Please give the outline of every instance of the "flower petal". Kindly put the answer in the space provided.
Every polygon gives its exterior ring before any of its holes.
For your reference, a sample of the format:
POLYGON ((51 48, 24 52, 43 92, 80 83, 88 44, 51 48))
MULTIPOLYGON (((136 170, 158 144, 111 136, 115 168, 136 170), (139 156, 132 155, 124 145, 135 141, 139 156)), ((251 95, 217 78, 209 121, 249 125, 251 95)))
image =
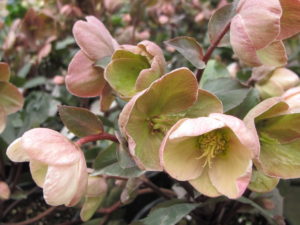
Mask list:
POLYGON ((250 190, 261 193, 268 192, 272 191, 277 185, 279 182, 279 178, 270 177, 266 175, 261 171, 254 169, 252 174, 251 181, 248 187, 250 190))
POLYGON ((53 206, 65 204, 67 206, 72 206, 76 204, 80 200, 81 196, 85 194, 85 190, 87 185, 87 171, 85 163, 83 160, 79 160, 78 162, 72 165, 64 166, 49 166, 44 185, 44 198, 46 202, 50 205, 55 205, 53 206))
POLYGON ((208 116, 210 117, 219 120, 225 124, 225 125, 231 129, 236 136, 240 142, 245 148, 245 150, 249 149, 254 158, 254 156, 258 156, 260 151, 260 147, 259 140, 256 135, 252 130, 246 127, 245 123, 241 120, 233 116, 229 115, 221 114, 217 113, 213 113, 208 116))
POLYGON ((8 157, 11 161, 18 162, 22 162, 29 161, 29 157, 26 151, 22 145, 22 138, 19 138, 14 141, 8 146, 7 151, 6 153, 8 157))
POLYGON ((226 196, 230 198, 238 198, 243 194, 247 187, 249 183, 251 178, 252 162, 252 155, 248 150, 239 140, 232 131, 230 134, 230 144, 226 153, 217 156, 213 159, 211 168, 209 170, 209 176, 212 183, 215 188, 221 193, 226 196))
POLYGON ((39 187, 43 188, 45 180, 46 174, 47 174, 48 166, 44 164, 34 160, 31 160, 29 165, 30 167, 30 172, 32 177, 35 182, 39 187))
POLYGON ((274 177, 285 178, 283 179, 300 178, 300 153, 299 149, 300 141, 299 139, 288 143, 281 143, 265 134, 261 134, 261 153, 259 159, 260 161, 258 165, 259 168, 262 168, 263 172, 268 175, 274 177))
POLYGON ((94 67, 94 61, 90 60, 82 51, 78 51, 73 58, 68 68, 68 73, 65 80, 68 91, 73 94, 80 97, 92 97, 99 96, 103 89, 106 82, 103 76, 103 69, 98 67, 94 67))
POLYGON ((6 120, 7 118, 6 113, 3 107, 0 106, 0 132, 1 134, 4 130, 6 126, 6 120))
POLYGON ((86 16, 87 22, 83 21, 77 21, 73 28, 73 33, 76 40, 81 49, 87 56, 93 60, 97 60, 102 58, 106 56, 112 56, 113 52, 117 46, 117 44, 109 32, 103 24, 103 23, 96 18, 92 16, 86 16))
POLYGON ((48 165, 68 165, 76 163, 80 159, 81 155, 81 151, 78 146, 72 143, 65 137, 61 134, 56 131, 50 129, 44 128, 35 128, 24 133, 21 139, 22 141, 22 149, 24 149, 32 160, 35 160, 48 165))
POLYGON ((23 105, 24 101, 22 94, 19 92, 18 88, 8 82, 0 81, 0 106, 4 107, 6 113, 9 114, 14 113, 21 109, 23 105))
POLYGON ((222 195, 213 185, 210 180, 208 172, 208 168, 206 167, 203 171, 200 177, 197 178, 193 180, 190 180, 189 182, 196 190, 205 195, 211 197, 217 197, 221 195, 222 195))
POLYGON ((299 15, 300 7, 300 1, 298 0, 280 0, 281 6, 282 6, 283 14, 281 18, 281 31, 278 40, 286 39, 293 36, 298 33, 300 32, 300 13, 299 15))
POLYGON ((236 8, 240 16, 241 14, 246 31, 251 42, 256 50, 263 48, 268 45, 276 39, 279 34, 280 30, 280 19, 282 15, 282 11, 281 6, 279 0, 270 0, 266 1, 256 0, 241 0, 236 8))
POLYGON ((173 132, 175 132, 180 128, 181 124, 185 122, 186 118, 177 122, 170 130, 164 139, 161 145, 160 150, 160 156, 161 164, 165 171, 174 178, 178 180, 184 181, 194 179, 200 176, 203 170, 204 160, 199 158, 201 155, 201 150, 200 152, 197 142, 197 137, 191 138, 191 137, 176 139, 175 140, 170 138, 173 132))
POLYGON ((284 44, 283 43, 282 41, 281 41, 272 42, 272 43, 266 47, 261 49, 256 52, 258 58, 263 65, 270 66, 274 66, 278 67, 286 65, 288 59, 284 44))

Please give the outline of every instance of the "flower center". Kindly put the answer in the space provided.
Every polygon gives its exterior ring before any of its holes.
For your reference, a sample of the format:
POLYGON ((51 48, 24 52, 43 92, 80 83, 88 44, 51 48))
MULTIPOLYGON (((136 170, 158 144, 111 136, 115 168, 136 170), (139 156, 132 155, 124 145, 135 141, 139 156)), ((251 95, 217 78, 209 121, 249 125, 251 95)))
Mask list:
POLYGON ((212 159, 216 157, 217 155, 221 154, 225 154, 228 146, 228 142, 229 140, 226 134, 223 130, 215 130, 208 133, 201 135, 198 139, 199 150, 201 151, 201 155, 196 159, 205 159, 205 161, 203 166, 204 168, 207 164, 210 168, 211 167, 212 159))
POLYGON ((152 117, 152 118, 147 120, 151 129, 152 132, 157 132, 165 134, 176 122, 182 118, 182 116, 178 114, 170 114, 168 115, 164 115, 152 117))

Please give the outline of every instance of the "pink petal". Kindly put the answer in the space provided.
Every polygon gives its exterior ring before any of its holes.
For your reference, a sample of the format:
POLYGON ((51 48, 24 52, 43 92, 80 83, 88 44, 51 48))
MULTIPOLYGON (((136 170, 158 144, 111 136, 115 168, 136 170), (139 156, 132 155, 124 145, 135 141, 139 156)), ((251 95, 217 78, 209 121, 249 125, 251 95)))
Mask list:
POLYGON ((22 162, 29 161, 29 156, 25 149, 24 148, 22 144, 22 138, 18 138, 9 145, 6 152, 7 155, 10 160, 16 162, 22 162))
POLYGON ((0 132, 1 134, 4 130, 6 125, 6 120, 7 118, 6 113, 3 107, 0 106, 0 132))
POLYGON ((287 55, 285 48, 285 47, 282 41, 277 41, 268 45, 268 46, 257 51, 257 56, 263 65, 269 66, 273 66, 278 67, 286 65, 288 60, 287 55))
POLYGON ((30 159, 35 160, 48 165, 68 165, 76 163, 80 159, 81 155, 81 151, 79 147, 72 143, 65 137, 61 134, 56 131, 50 129, 44 128, 35 128, 24 133, 21 139, 21 144, 22 150, 26 151, 30 158, 30 159))
POLYGON ((11 191, 10 193, 9 185, 8 187, 7 183, 0 181, 0 201, 1 199, 6 200, 8 200, 10 197, 11 191))
POLYGON ((106 83, 103 76, 103 69, 94 66, 95 62, 91 60, 80 50, 73 58, 68 68, 68 73, 65 80, 68 91, 73 94, 80 97, 94 97, 100 95, 106 83))
POLYGON ((103 24, 103 23, 96 18, 92 16, 86 16, 87 22, 83 21, 77 21, 73 28, 73 33, 76 40, 82 51, 89 57, 94 60, 100 59, 106 56, 111 56, 117 45, 116 41, 114 40, 109 32, 103 24))

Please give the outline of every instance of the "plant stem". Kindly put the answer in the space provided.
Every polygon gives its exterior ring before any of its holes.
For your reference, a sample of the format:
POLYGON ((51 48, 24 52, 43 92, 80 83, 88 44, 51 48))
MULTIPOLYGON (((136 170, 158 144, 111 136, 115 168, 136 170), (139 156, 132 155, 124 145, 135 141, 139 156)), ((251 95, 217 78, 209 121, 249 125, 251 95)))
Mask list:
POLYGON ((75 142, 77 145, 81 146, 86 143, 91 142, 93 142, 99 140, 110 140, 116 143, 119 143, 118 139, 116 138, 117 137, 108 133, 100 133, 102 134, 92 135, 81 138, 75 142))
MULTIPOLYGON (((216 47, 218 46, 220 42, 228 31, 229 31, 231 23, 230 21, 224 28, 222 31, 213 42, 209 47, 206 53, 203 57, 202 61, 203 61, 206 65, 216 47)), ((199 82, 203 73, 204 69, 199 69, 196 76, 198 81, 199 82)))
POLYGON ((171 199, 170 195, 161 190, 161 189, 150 181, 147 177, 143 176, 139 178, 145 185, 152 189, 152 190, 166 199, 171 199))

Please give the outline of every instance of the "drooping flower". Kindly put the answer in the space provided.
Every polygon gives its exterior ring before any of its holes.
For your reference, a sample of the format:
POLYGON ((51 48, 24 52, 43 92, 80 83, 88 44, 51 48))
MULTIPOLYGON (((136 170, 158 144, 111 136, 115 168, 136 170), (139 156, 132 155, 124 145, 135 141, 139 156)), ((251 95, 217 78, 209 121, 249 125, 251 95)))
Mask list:
POLYGON ((159 147, 167 131, 179 120, 183 118, 193 118, 201 116, 205 116, 212 112, 223 112, 222 103, 212 94, 203 90, 198 90, 198 83, 193 73, 186 68, 180 68, 165 75, 151 84, 149 88, 135 95, 125 106, 120 115, 119 120, 119 126, 123 134, 127 139, 130 153, 133 157, 140 168, 148 170, 162 170, 159 161, 159 147))
POLYGON ((0 63, 0 133, 5 129, 6 119, 7 115, 14 113, 21 109, 23 105, 24 101, 22 94, 19 91, 15 86, 10 83, 9 84, 10 72, 8 64, 4 63, 0 63))
POLYGON ((85 193, 87 185, 87 169, 85 159, 83 153, 77 145, 72 143, 65 137, 59 133, 50 129, 44 128, 35 128, 24 133, 23 136, 15 140, 7 149, 7 155, 13 162, 25 162, 29 161, 30 171, 33 179, 38 186, 42 188, 45 201, 51 205, 61 205, 72 206, 76 205, 85 193))
POLYGON ((224 195, 230 198, 237 198, 241 196, 247 187, 250 181, 252 168, 252 158, 259 153, 259 145, 258 141, 250 129, 248 129, 242 121, 232 116, 217 113, 213 113, 206 117, 200 117, 192 119, 183 119, 177 122, 169 131, 164 139, 160 148, 160 156, 161 164, 166 172, 174 178, 181 181, 188 181, 198 191, 208 196, 213 197, 224 195))
POLYGON ((270 98, 263 101, 252 109, 247 115, 244 120, 247 126, 252 130, 257 132, 257 136, 260 140, 261 150, 254 162, 256 167, 265 174, 272 177, 287 179, 292 178, 300 178, 300 152, 299 148, 300 138, 300 113, 294 112, 294 109, 281 97, 273 97, 275 98, 270 98))
POLYGON ((260 94, 260 95, 263 99, 273 97, 277 97, 283 95, 284 92, 293 87, 294 87, 300 83, 300 80, 297 74, 296 74, 292 71, 286 68, 277 68, 268 72, 256 83, 255 88, 257 88, 260 94))
POLYGON ((282 41, 300 32, 299 22, 300 18, 299 12, 300 8, 300 1, 286 0, 271 0, 267 1, 253 0, 240 0, 236 8, 236 15, 232 18, 230 32, 230 41, 236 55, 245 63, 251 66, 258 66, 262 65, 273 66, 284 66, 287 62, 287 57, 284 45, 282 41))

